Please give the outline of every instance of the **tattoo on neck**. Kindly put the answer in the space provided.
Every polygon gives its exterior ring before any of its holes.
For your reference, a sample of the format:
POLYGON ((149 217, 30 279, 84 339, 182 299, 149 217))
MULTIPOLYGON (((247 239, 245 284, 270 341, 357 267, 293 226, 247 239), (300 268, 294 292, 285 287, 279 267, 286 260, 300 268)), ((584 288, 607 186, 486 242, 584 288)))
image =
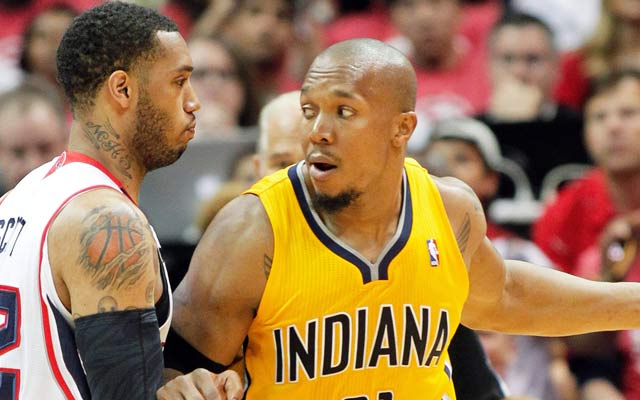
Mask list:
POLYGON ((83 128, 83 130, 86 136, 98 150, 109 152, 112 159, 117 161, 118 169, 128 178, 132 178, 130 171, 131 167, 132 167, 129 154, 122 144, 120 134, 119 135, 107 120, 104 126, 98 125, 88 121, 83 128))
POLYGON ((267 278, 269 277, 272 266, 272 258, 265 254, 264 257, 264 264, 263 266, 265 275, 267 278))
POLYGON ((470 227, 471 223, 469 214, 465 213, 464 219, 458 231, 455 235, 459 248, 460 252, 463 253, 466 251, 467 244, 470 236, 470 227))
POLYGON ((118 288, 128 287, 134 285, 145 275, 148 262, 153 253, 153 247, 145 237, 145 229, 143 223, 139 217, 123 214, 117 214, 110 211, 105 207, 95 208, 83 221, 83 228, 80 240, 82 251, 78 261, 91 276, 92 282, 97 289, 118 288))

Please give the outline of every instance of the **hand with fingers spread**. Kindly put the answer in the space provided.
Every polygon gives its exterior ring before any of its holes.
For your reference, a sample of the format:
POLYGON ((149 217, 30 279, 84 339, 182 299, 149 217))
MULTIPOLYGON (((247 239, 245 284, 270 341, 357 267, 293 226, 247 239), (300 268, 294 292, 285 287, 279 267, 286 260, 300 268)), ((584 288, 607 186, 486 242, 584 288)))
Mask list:
POLYGON ((214 374, 205 369, 199 368, 188 374, 179 376, 170 381, 158 390, 157 395, 158 400, 180 400, 184 399, 189 400, 239 400, 243 398, 244 391, 242 382, 238 374, 234 371, 228 370, 220 374, 214 374))

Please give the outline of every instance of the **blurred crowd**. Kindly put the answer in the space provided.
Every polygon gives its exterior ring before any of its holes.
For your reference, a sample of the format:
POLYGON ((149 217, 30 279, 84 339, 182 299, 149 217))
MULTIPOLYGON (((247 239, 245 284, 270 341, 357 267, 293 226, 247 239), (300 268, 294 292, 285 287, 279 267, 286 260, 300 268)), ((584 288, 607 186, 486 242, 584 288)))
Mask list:
MULTIPOLYGON (((176 21, 189 46, 195 68, 191 80, 201 103, 194 146, 213 141, 255 140, 256 154, 241 153, 226 168, 211 172, 221 177, 193 212, 192 231, 202 232, 218 209, 267 172, 295 163, 303 156, 296 142, 296 125, 299 118, 295 91, 285 104, 267 104, 278 95, 299 89, 308 65, 319 51, 340 40, 369 36, 397 46, 414 64, 418 82, 416 111, 419 121, 408 151, 434 174, 455 176, 470 185, 482 201, 489 220, 488 235, 505 258, 523 259, 594 280, 640 281, 640 257, 637 252, 640 235, 640 0, 254 0, 139 0, 140 4, 156 7, 176 21)), ((97 4, 99 0, 0 0, 0 195, 11 188, 29 171, 63 151, 72 116, 56 78, 56 48, 67 26, 78 13, 97 4)), ((490 360, 515 398, 548 400, 609 399, 640 400, 640 330, 555 339, 512 337, 483 331, 480 335, 490 360)), ((187 268, 184 257, 176 252, 167 258, 174 271, 187 268)), ((165 249, 189 247, 192 243, 166 240, 165 249)))

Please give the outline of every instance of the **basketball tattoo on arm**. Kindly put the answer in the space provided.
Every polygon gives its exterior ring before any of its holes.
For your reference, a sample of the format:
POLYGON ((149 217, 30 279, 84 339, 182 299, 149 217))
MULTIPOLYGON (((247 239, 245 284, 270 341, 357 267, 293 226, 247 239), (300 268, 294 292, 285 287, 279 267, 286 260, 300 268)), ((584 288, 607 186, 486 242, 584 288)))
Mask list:
POLYGON ((143 221, 135 215, 117 214, 104 207, 94 208, 84 220, 80 239, 82 251, 78 260, 81 265, 90 275, 92 279, 91 283, 99 290, 112 289, 122 289, 136 284, 145 273, 145 266, 154 249, 152 245, 145 238, 145 226, 143 221))

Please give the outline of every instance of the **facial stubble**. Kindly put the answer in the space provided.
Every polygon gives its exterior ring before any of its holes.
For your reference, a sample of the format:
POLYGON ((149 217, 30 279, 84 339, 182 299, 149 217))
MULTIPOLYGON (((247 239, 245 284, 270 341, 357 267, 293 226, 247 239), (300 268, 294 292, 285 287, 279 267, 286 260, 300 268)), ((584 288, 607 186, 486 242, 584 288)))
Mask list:
POLYGON ((167 112, 159 109, 153 102, 147 90, 143 88, 140 93, 136 118, 136 131, 133 137, 133 149, 140 161, 147 171, 151 171, 171 164, 178 160, 182 153, 186 150, 186 146, 179 148, 173 148, 169 145, 168 140, 169 129, 173 126, 172 121, 167 112))

